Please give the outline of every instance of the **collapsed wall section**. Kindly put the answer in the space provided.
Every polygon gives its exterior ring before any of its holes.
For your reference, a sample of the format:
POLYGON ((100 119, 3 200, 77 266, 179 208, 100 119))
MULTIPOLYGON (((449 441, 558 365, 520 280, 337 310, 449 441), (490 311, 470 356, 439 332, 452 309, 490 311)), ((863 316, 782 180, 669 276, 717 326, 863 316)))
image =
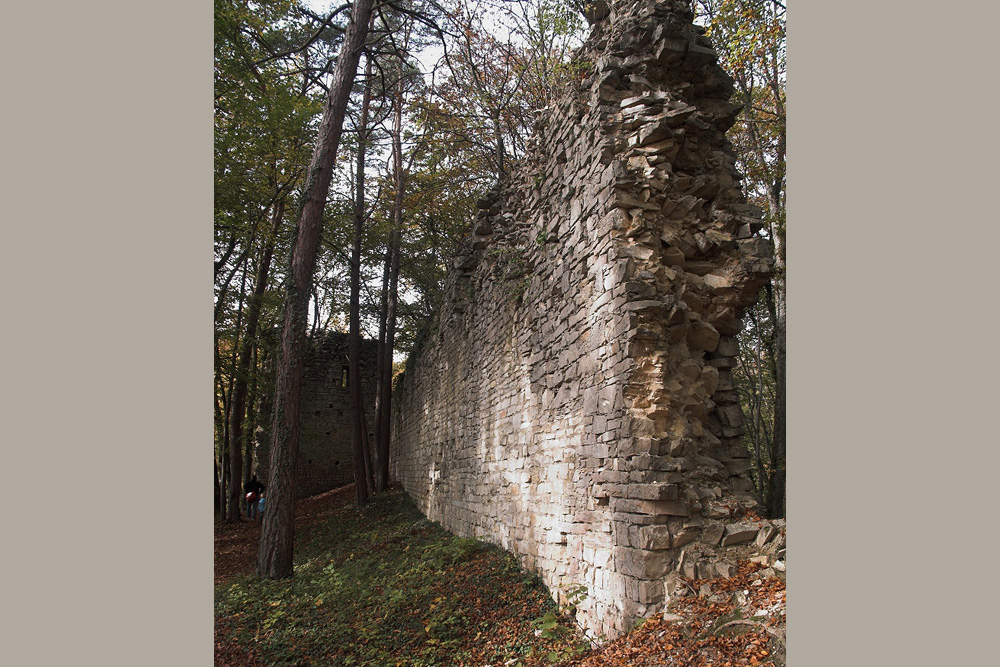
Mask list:
POLYGON ((742 309, 754 301, 771 268, 768 244, 755 235, 762 224, 740 193, 732 148, 723 136, 739 110, 727 101, 733 89, 685 2, 623 1, 609 7, 592 2, 594 28, 579 57, 592 65, 591 74, 537 119, 527 158, 491 196, 480 202, 475 227, 446 282, 445 298, 425 338, 413 352, 394 403, 392 472, 427 515, 456 533, 495 542, 519 555, 554 591, 578 584, 588 589, 576 617, 593 635, 615 636, 665 604, 664 578, 671 572, 724 573, 728 566, 721 545, 745 540, 736 517, 754 506, 747 455, 740 443, 740 411, 731 376, 742 309))

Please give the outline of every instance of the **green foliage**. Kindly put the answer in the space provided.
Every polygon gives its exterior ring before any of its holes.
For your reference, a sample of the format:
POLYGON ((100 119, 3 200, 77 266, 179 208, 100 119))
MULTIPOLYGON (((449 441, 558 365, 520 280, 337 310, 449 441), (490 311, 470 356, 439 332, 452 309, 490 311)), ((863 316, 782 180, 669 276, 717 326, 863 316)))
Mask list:
POLYGON ((290 0, 244 4, 230 0, 215 0, 215 106, 214 113, 215 199, 214 222, 215 232, 216 448, 226 441, 228 402, 236 369, 236 352, 249 334, 256 358, 249 382, 253 390, 244 433, 252 434, 263 397, 273 393, 273 380, 264 363, 275 351, 282 299, 277 289, 290 247, 296 209, 295 194, 310 155, 315 119, 321 108, 321 91, 306 82, 301 73, 305 60, 304 52, 275 58, 275 51, 303 41, 310 27, 290 0), (256 333, 247 331, 249 299, 268 249, 273 250, 256 333), (273 229, 273 218, 278 218, 278 229, 273 229))
POLYGON ((531 270, 526 251, 521 247, 505 245, 492 248, 485 253, 487 259, 492 261, 491 275, 504 285, 507 294, 511 302, 515 304, 519 303, 530 284, 531 276, 531 270))
POLYGON ((564 590, 567 602, 556 611, 550 610, 531 622, 532 626, 540 636, 547 639, 568 641, 559 649, 547 651, 545 657, 550 662, 561 662, 581 654, 589 648, 589 643, 569 641, 576 634, 574 629, 569 623, 569 619, 574 615, 578 605, 588 597, 587 588, 582 585, 573 585, 564 590))
POLYGON ((739 169, 745 174, 744 190, 749 200, 757 204, 765 211, 771 237, 777 239, 777 252, 783 252, 786 125, 785 62, 785 11, 783 6, 773 0, 697 0, 697 8, 720 55, 720 63, 736 82, 734 100, 744 107, 728 136, 737 152, 739 169))
POLYGON ((555 242, 559 239, 555 234, 550 232, 547 228, 543 228, 536 234, 535 241, 537 245, 541 246, 550 243, 555 242))
POLYGON ((585 31, 582 16, 568 3, 561 0, 520 0, 508 3, 479 3, 457 0, 445 18, 448 34, 448 58, 441 63, 445 67, 423 102, 426 117, 436 128, 435 137, 449 146, 448 151, 461 156, 464 168, 479 181, 487 182, 509 170, 511 158, 521 157, 533 118, 532 111, 547 105, 567 83, 577 80, 578 70, 570 61, 572 49, 581 42, 585 31))
POLYGON ((518 24, 519 32, 524 39, 531 54, 526 63, 525 89, 536 107, 544 106, 562 92, 566 86, 580 80, 590 68, 587 63, 571 59, 573 49, 580 45, 586 33, 586 23, 574 3, 563 0, 536 0, 518 3, 521 9, 518 24))
MULTIPOLYGON (((451 150, 452 145, 437 132, 434 119, 421 116, 416 118, 422 131, 434 136, 435 140, 420 144, 414 156, 413 170, 408 180, 404 209, 403 251, 406 258, 401 267, 401 286, 411 295, 408 306, 401 314, 398 331, 400 349, 409 349, 419 330, 430 317, 439 303, 453 253, 472 223, 476 200, 482 196, 487 187, 487 179, 481 178, 463 164, 451 150)), ((424 103, 416 99, 417 106, 424 103)))
POLYGON ((266 581, 247 576, 216 587, 215 613, 239 645, 259 651, 264 664, 295 664, 305 666, 348 664, 383 667, 483 664, 554 652, 569 655, 578 647, 571 637, 557 640, 534 635, 529 619, 555 609, 547 591, 532 578, 528 586, 513 555, 473 539, 455 537, 423 517, 401 491, 380 495, 361 511, 348 504, 336 509, 330 517, 297 536, 293 579, 266 581))
POLYGON ((743 418, 743 443, 750 455, 753 465, 750 472, 759 498, 766 507, 770 501, 768 481, 778 465, 777 454, 774 447, 774 421, 776 394, 776 366, 773 352, 775 332, 774 322, 765 305, 767 296, 762 293, 757 304, 748 310, 744 317, 744 327, 739 336, 740 352, 737 365, 733 369, 734 385, 739 395, 743 418))
POLYGON ((456 537, 444 542, 430 545, 424 550, 423 555, 425 562, 442 570, 449 566, 464 562, 478 551, 487 548, 485 544, 472 538, 460 538, 456 537))

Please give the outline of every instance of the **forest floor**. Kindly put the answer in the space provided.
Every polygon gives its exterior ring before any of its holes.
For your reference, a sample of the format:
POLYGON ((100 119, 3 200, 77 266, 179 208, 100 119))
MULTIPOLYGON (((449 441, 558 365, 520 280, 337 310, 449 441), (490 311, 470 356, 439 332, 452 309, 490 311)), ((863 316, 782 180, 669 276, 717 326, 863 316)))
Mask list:
POLYGON ((215 667, 362 667, 655 667, 783 667, 785 580, 759 577, 762 565, 744 562, 730 579, 687 580, 691 593, 671 604, 673 620, 649 619, 621 638, 592 648, 571 630, 573 620, 556 608, 539 577, 522 570, 513 555, 476 540, 457 538, 422 516, 401 490, 387 492, 359 511, 354 505, 353 485, 297 501, 294 577, 279 581, 258 580, 253 574, 261 523, 245 520, 235 525, 217 522, 215 540, 215 667))

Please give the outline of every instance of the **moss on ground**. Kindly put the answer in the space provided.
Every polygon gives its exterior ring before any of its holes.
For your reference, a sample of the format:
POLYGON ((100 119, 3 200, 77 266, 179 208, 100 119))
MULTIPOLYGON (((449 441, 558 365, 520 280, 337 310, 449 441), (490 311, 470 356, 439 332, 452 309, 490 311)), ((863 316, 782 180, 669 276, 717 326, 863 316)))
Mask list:
POLYGON ((515 558, 503 550, 475 540, 456 537, 423 517, 402 491, 392 491, 377 497, 362 511, 342 497, 330 516, 297 535, 293 578, 276 582, 243 575, 216 587, 215 610, 218 625, 230 640, 265 665, 308 666, 352 665, 378 667, 417 667, 510 664, 548 664, 549 659, 575 654, 580 642, 572 635, 554 639, 537 635, 531 622, 556 608, 538 577, 522 572, 515 558))

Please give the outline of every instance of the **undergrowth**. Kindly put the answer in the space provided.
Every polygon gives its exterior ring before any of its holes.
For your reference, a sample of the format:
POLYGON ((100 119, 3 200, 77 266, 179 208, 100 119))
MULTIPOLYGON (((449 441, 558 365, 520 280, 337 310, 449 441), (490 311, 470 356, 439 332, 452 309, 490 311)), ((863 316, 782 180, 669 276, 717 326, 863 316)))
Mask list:
POLYGON ((476 540, 457 538, 423 517, 402 492, 394 491, 377 497, 362 511, 348 503, 336 508, 332 517, 297 537, 293 578, 275 581, 244 576, 216 587, 215 614, 236 643, 268 665, 322 666, 421 667, 503 664, 544 665, 578 655, 579 641, 572 633, 537 633, 533 620, 554 618, 558 611, 538 577, 522 572, 514 556, 476 540))

